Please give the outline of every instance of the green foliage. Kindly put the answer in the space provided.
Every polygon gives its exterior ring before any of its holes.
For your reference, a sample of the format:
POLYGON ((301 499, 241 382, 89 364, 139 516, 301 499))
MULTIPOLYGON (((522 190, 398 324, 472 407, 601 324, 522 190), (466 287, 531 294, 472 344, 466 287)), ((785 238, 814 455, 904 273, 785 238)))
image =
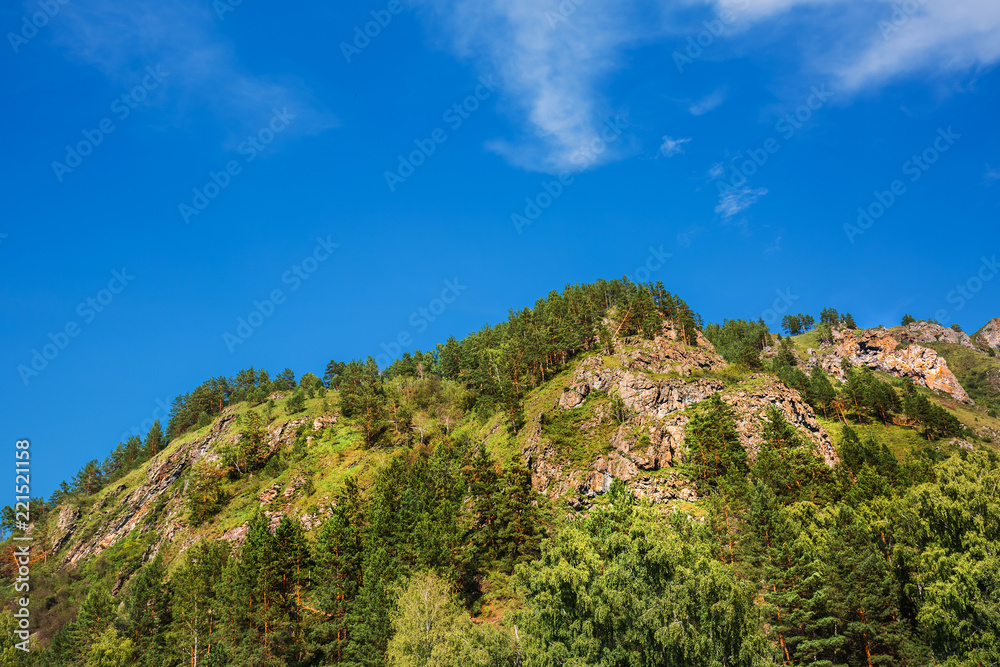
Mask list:
POLYGON ((227 499, 222 484, 225 472, 216 465, 205 463, 198 463, 194 468, 187 493, 187 507, 189 511, 189 524, 196 527, 221 510, 227 499))
POLYGON ((433 573, 426 572, 412 576, 395 605, 397 610, 392 621, 393 635, 387 649, 387 662, 393 667, 464 667, 518 664, 521 656, 512 633, 499 630, 488 624, 474 625, 458 600, 452 595, 448 584, 433 573))
POLYGON ((288 399, 286 403, 286 413, 292 415, 305 410, 305 394, 301 389, 297 389, 288 399))
POLYGON ((816 326, 817 337, 820 344, 825 343, 833 343, 832 328, 831 323, 823 322, 816 326))
POLYGON ((904 326, 914 323, 917 321, 914 317, 909 314, 904 314, 901 321, 901 325, 904 326))
POLYGON ((800 314, 786 314, 782 320, 782 329, 789 335, 797 335, 813 328, 814 320, 811 315, 798 313, 800 314))
POLYGON ((822 411, 825 418, 828 418, 831 409, 836 398, 836 392, 824 370, 819 364, 815 364, 811 370, 808 386, 805 394, 805 398, 810 405, 815 409, 822 411))
POLYGON ((906 510, 903 516, 907 529, 899 534, 905 545, 908 563, 912 568, 912 583, 906 592, 918 606, 915 620, 938 662, 950 664, 997 664, 1000 659, 1000 464, 996 453, 980 451, 953 457, 937 467, 937 481, 912 488, 905 497, 906 510))
POLYGON ((166 653, 168 645, 166 630, 171 621, 171 611, 172 589, 168 580, 162 554, 158 554, 150 563, 140 570, 131 583, 125 605, 125 612, 123 621, 124 635, 130 643, 140 664, 154 664, 156 658, 166 653))
POLYGON ((719 354, 729 363, 740 364, 748 368, 757 370, 763 368, 763 363, 761 359, 761 352, 767 345, 768 330, 762 319, 755 322, 736 320, 725 320, 721 325, 715 324, 708 324, 705 329, 705 335, 713 344, 719 354))
POLYGON ((215 667, 230 664, 224 645, 225 639, 224 623, 228 616, 223 600, 225 595, 224 584, 224 572, 231 557, 228 542, 203 541, 194 545, 187 551, 185 561, 171 579, 173 591, 172 622, 168 630, 169 641, 176 651, 175 655, 186 663, 195 662, 196 655, 198 664, 215 667))
POLYGON ((238 441, 233 445, 225 445, 221 451, 221 457, 223 464, 228 468, 230 473, 237 476, 261 469, 266 463, 271 454, 269 443, 269 435, 264 418, 260 413, 250 410, 242 416, 238 441))
POLYGON ((92 645, 87 655, 86 667, 131 667, 134 653, 132 641, 124 637, 120 637, 114 627, 109 627, 92 645))
POLYGON ((616 424, 622 424, 629 420, 635 413, 628 408, 620 394, 614 393, 611 397, 609 405, 611 417, 616 424))
POLYGON ((361 429, 367 447, 372 447, 378 444, 388 428, 388 403, 384 381, 374 360, 370 356, 365 363, 356 360, 348 363, 339 379, 340 385, 339 408, 343 416, 354 419, 361 429))
POLYGON ((893 484, 897 481, 900 470, 897 460, 884 443, 879 443, 871 434, 863 442, 854 429, 845 426, 838 448, 840 458, 839 467, 855 481, 863 467, 867 464, 889 479, 893 484))
POLYGON ((596 509, 586 520, 566 526, 556 539, 544 547, 540 559, 518 569, 518 581, 525 594, 525 610, 517 615, 515 622, 520 629, 528 664, 647 665, 673 664, 738 665, 767 665, 770 650, 763 636, 754 599, 757 590, 747 582, 739 582, 725 565, 713 558, 686 515, 676 514, 668 526, 650 508, 619 502, 606 509, 596 509))
POLYGON ((829 467, 814 453, 811 443, 806 444, 793 426, 789 424, 781 410, 773 405, 768 408, 762 431, 763 440, 755 462, 750 471, 750 479, 768 488, 778 503, 787 503, 828 497, 832 489, 833 479, 829 467))
POLYGON ((689 475, 695 482, 700 494, 705 494, 717 486, 720 479, 732 475, 745 477, 748 470, 746 453, 740 441, 735 424, 735 415, 731 407, 723 401, 717 393, 699 404, 699 409, 692 417, 686 427, 685 445, 687 449, 684 459, 689 470, 689 475))
POLYGON ((966 429, 956 417, 943 408, 931 402, 922 394, 917 393, 911 396, 904 397, 903 405, 906 416, 924 428, 924 436, 929 440, 941 438, 960 436, 965 433, 966 429))

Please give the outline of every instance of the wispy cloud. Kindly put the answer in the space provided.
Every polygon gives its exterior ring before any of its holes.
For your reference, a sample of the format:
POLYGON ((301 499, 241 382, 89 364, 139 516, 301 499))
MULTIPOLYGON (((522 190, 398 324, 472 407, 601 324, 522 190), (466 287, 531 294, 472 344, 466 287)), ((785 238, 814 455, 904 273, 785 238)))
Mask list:
POLYGON ((745 210, 757 202, 759 198, 767 194, 768 190, 765 188, 741 188, 737 189, 731 189, 719 195, 719 202, 715 209, 716 213, 720 214, 725 218, 730 218, 745 210))
POLYGON ((683 152, 683 145, 690 142, 692 138, 683 138, 675 139, 668 136, 664 136, 660 147, 660 151, 666 158, 683 152))
POLYGON ((63 8, 59 21, 51 24, 56 44, 64 48, 69 57, 97 68, 110 78, 124 85, 131 85, 147 65, 158 65, 171 76, 163 92, 176 106, 179 118, 192 108, 207 108, 219 115, 237 135, 245 129, 254 129, 271 114, 273 108, 286 106, 298 116, 296 131, 310 133, 336 126, 336 119, 314 100, 308 87, 298 80, 250 73, 239 61, 231 44, 217 33, 219 24, 210 4, 182 0, 166 3, 143 0, 76 0, 63 8))
POLYGON ((726 87, 721 87, 705 97, 691 104, 689 108, 690 113, 696 116, 700 116, 713 110, 719 106, 725 101, 728 91, 726 87))
MULTIPOLYGON (((571 159, 586 146, 598 142, 603 122, 618 112, 609 94, 611 79, 625 63, 629 48, 667 36, 687 35, 704 28, 704 17, 689 11, 692 3, 740 19, 723 39, 737 41, 754 29, 808 32, 810 39, 787 39, 788 44, 805 44, 809 52, 795 54, 795 61, 805 63, 810 75, 823 74, 847 92, 881 84, 895 77, 927 71, 952 72, 1000 61, 1000 3, 995 0, 913 0, 912 4, 889 0, 849 3, 826 0, 691 0, 685 3, 665 3, 659 0, 630 0, 620 3, 604 3, 587 0, 439 0, 411 0, 429 9, 430 25, 442 29, 445 42, 460 56, 479 62, 484 71, 497 72, 505 82, 504 102, 515 122, 511 134, 491 142, 487 146, 518 166, 547 171, 578 168, 571 159)), ((702 99, 689 103, 688 110, 693 115, 708 113, 726 101, 727 89, 721 88, 702 99)), ((619 158, 628 142, 620 142, 616 151, 606 151, 587 168, 619 158)))
MULTIPOLYGON (((577 2, 570 21, 553 21, 549 15, 558 3, 539 3, 535 0, 417 0, 435 9, 434 15, 443 27, 456 52, 465 57, 484 61, 484 69, 499 72, 505 83, 505 93, 517 108, 517 116, 522 119, 520 136, 491 142, 490 147, 514 163, 527 168, 548 171, 579 168, 572 158, 582 149, 600 139, 603 122, 616 112, 601 91, 608 78, 622 63, 622 53, 627 46, 641 39, 645 29, 636 16, 641 1, 626 3, 577 2)), ((590 166, 615 158, 613 151, 607 151, 590 166)))
POLYGON ((1000 180, 1000 169, 995 168, 987 164, 986 167, 986 172, 984 177, 987 183, 992 183, 1000 180))
POLYGON ((725 172, 725 167, 722 162, 718 162, 711 167, 708 172, 708 176, 710 180, 715 180, 723 176, 725 172))
POLYGON ((781 242, 782 238, 779 234, 775 239, 773 243, 764 249, 764 254, 769 255, 774 254, 782 250, 781 242))
POLYGON ((810 42, 818 52, 817 63, 839 77, 841 89, 854 90, 881 84, 895 78, 920 72, 945 73, 993 64, 1000 60, 1000 4, 993 0, 916 0, 903 4, 895 0, 877 0, 865 3, 836 3, 831 0, 753 0, 747 6, 747 0, 701 0, 720 10, 745 5, 744 15, 758 23, 777 18, 779 14, 788 13, 791 20, 782 20, 783 25, 794 25, 797 20, 804 22, 817 16, 819 12, 837 12, 838 20, 824 22, 825 27, 810 42), (808 10, 791 14, 792 9, 808 10))

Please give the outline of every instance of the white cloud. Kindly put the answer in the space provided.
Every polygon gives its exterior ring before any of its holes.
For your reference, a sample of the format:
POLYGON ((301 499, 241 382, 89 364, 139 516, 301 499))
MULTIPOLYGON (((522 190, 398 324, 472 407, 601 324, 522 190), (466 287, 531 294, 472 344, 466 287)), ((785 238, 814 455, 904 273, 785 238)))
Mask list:
MULTIPOLYGON (((903 5, 896 0, 841 2, 834 0, 689 0, 679 3, 645 0, 608 3, 580 0, 412 0, 428 9, 434 26, 443 27, 445 40, 458 55, 478 62, 484 71, 495 72, 505 81, 502 100, 515 120, 515 132, 487 145, 516 165, 547 171, 587 168, 618 158, 626 142, 618 142, 612 150, 602 151, 599 158, 581 166, 573 157, 598 140, 604 121, 617 112, 607 93, 611 78, 627 63, 625 56, 629 48, 669 35, 678 40, 704 29, 704 16, 691 16, 689 4, 699 4, 731 18, 722 40, 741 40, 754 30, 782 33, 783 44, 802 44, 807 52, 793 54, 794 59, 844 92, 881 84, 895 77, 929 71, 952 72, 1000 61, 1000 2, 996 0, 913 0, 919 9, 906 16, 892 14, 903 5), (879 21, 889 22, 893 29, 880 28, 879 21)), ((689 105, 688 111, 695 115, 705 114, 726 101, 725 88, 689 105)))
POLYGON ((725 171, 725 167, 722 162, 718 162, 713 165, 710 169, 708 173, 710 180, 714 180, 719 178, 724 175, 725 171))
POLYGON ((570 0, 562 4, 575 8, 566 14, 566 20, 553 20, 551 14, 562 11, 558 3, 540 3, 535 0, 418 0, 432 7, 443 24, 455 51, 465 57, 482 61, 485 69, 497 72, 504 81, 505 98, 513 100, 519 116, 526 120, 520 137, 492 142, 489 146, 514 163, 529 168, 550 171, 588 167, 613 158, 614 151, 603 151, 599 159, 583 165, 573 158, 600 138, 604 121, 616 114, 601 92, 603 84, 622 63, 622 52, 629 45, 641 39, 644 31, 642 22, 635 18, 638 2, 608 4, 594 1, 570 0))
POLYGON ((743 188, 739 189, 732 189, 720 194, 719 203, 714 210, 725 218, 729 218, 745 210, 757 202, 760 197, 766 195, 769 191, 765 188, 743 188))
POLYGON ((146 65, 159 66, 168 74, 162 94, 168 95, 182 117, 189 108, 208 108, 222 117, 234 133, 256 129, 270 117, 273 108, 286 107, 298 117, 289 132, 310 133, 336 126, 336 120, 312 100, 310 91, 302 82, 255 75, 241 66, 232 46, 216 34, 219 21, 209 5, 182 0, 166 3, 143 0, 76 0, 62 9, 59 21, 53 21, 51 27, 57 44, 65 48, 70 57, 97 68, 111 79, 125 86, 132 86, 141 79, 146 65))
MULTIPOLYGON (((993 64, 1000 60, 1000 3, 995 0, 915 0, 911 3, 901 3, 896 0, 879 0, 863 3, 835 3, 831 0, 701 0, 721 11, 726 8, 760 22, 798 8, 813 9, 813 14, 820 12, 819 5, 829 5, 821 11, 839 13, 838 20, 824 21, 823 38, 811 40, 819 51, 817 61, 839 78, 842 89, 853 90, 880 84, 900 76, 924 72, 944 73, 993 64)), ((792 20, 811 18, 808 10, 792 15, 792 20)))
POLYGON ((987 163, 986 168, 985 180, 990 183, 1000 180, 1000 170, 991 166, 987 163))
POLYGON ((675 139, 668 136, 664 136, 663 141, 660 147, 660 151, 666 158, 683 152, 683 145, 690 142, 692 138, 685 138, 675 139))
POLYGON ((721 87, 712 93, 690 105, 689 112, 697 117, 713 110, 722 104, 725 100, 728 92, 726 87, 721 87))

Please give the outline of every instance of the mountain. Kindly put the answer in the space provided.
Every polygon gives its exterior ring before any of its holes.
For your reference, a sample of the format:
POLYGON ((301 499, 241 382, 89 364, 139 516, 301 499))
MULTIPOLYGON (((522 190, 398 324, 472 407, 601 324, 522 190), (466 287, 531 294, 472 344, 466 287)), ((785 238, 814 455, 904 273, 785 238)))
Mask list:
POLYGON ((994 663, 1000 649, 1000 588, 995 580, 1000 538, 999 317, 972 336, 928 322, 860 330, 847 313, 786 316, 786 336, 768 331, 763 321, 704 324, 683 299, 656 285, 616 280, 566 287, 496 325, 379 368, 371 361, 331 361, 322 376, 245 369, 232 378, 215 377, 176 399, 165 434, 157 423, 146 438, 120 443, 103 462, 92 461, 48 500, 32 499, 33 522, 26 532, 16 528, 14 508, 5 508, 2 576, 6 581, 2 664, 74 665, 95 664, 201 665, 622 664, 978 664, 994 663), (29 628, 18 628, 18 547, 23 535, 31 536, 29 628))

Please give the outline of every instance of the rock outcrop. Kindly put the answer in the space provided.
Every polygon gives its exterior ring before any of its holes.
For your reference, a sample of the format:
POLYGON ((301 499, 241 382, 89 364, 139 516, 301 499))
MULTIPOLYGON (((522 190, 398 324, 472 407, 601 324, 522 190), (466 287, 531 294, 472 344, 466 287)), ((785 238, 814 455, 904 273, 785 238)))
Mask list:
POLYGON ((993 319, 984 326, 976 336, 975 342, 980 345, 990 348, 1000 350, 1000 317, 993 319))
POLYGON ((852 365, 863 366, 898 377, 910 377, 916 384, 947 393, 957 400, 969 404, 973 402, 949 368, 945 359, 929 348, 914 344, 897 349, 899 342, 886 328, 869 330, 842 330, 834 332, 835 342, 830 353, 819 361, 827 372, 842 379, 841 359, 848 359, 852 365))
MULTIPOLYGON (((235 413, 222 415, 214 424, 212 430, 203 438, 186 443, 168 455, 162 453, 151 460, 144 481, 123 497, 118 496, 127 488, 123 485, 106 491, 104 496, 95 506, 93 511, 101 514, 95 535, 72 543, 74 526, 62 529, 53 553, 69 541, 72 545, 62 562, 70 564, 97 555, 145 523, 147 529, 151 529, 151 512, 159 505, 164 517, 156 520, 160 523, 169 522, 168 529, 160 527, 161 539, 156 548, 170 535, 170 526, 176 525, 184 508, 179 489, 170 490, 174 482, 189 468, 204 457, 206 461, 218 460, 218 452, 213 449, 216 444, 237 442, 238 434, 227 428, 234 422, 235 413)), ((290 446, 297 436, 298 428, 305 423, 304 417, 269 427, 269 447, 272 452, 280 448, 290 446)))
MULTIPOLYGON (((769 406, 776 406, 813 443, 815 451, 831 466, 837 458, 830 438, 798 393, 769 376, 751 376, 747 383, 729 391, 721 380, 710 378, 689 379, 695 369, 716 370, 726 365, 709 345, 689 348, 664 337, 637 348, 627 347, 609 359, 597 355, 580 362, 568 387, 561 394, 554 409, 565 410, 579 407, 596 392, 620 397, 632 415, 616 428, 608 443, 608 450, 583 469, 570 469, 544 437, 540 420, 529 426, 528 445, 522 450, 536 490, 554 497, 575 492, 589 497, 606 492, 614 478, 622 479, 636 494, 656 502, 672 500, 696 501, 697 495, 684 478, 672 470, 683 457, 685 429, 689 416, 683 411, 718 392, 736 411, 739 436, 752 459, 760 449, 763 418, 769 406)), ((593 422, 579 425, 584 430, 596 428, 608 415, 598 415, 593 422)))
POLYGON ((921 321, 912 323, 894 333, 896 338, 900 343, 930 343, 939 342, 957 344, 972 349, 976 348, 967 334, 937 324, 921 321))

